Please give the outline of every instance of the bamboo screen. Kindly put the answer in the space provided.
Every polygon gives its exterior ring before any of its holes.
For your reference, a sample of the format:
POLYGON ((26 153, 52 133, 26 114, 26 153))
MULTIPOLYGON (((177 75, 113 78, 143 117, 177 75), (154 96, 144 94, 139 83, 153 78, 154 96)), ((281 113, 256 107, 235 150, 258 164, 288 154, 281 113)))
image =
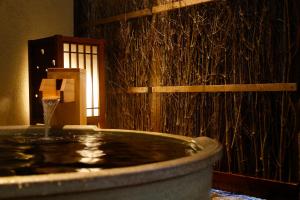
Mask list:
MULTIPOLYGON (((235 84, 268 83, 284 83, 297 81, 295 37, 297 12, 293 10, 293 1, 281 0, 254 0, 218 1, 184 8, 144 17, 92 26, 100 19, 155 6, 159 2, 148 0, 141 1, 105 0, 96 1, 78 1, 77 20, 77 33, 81 36, 89 36, 105 38, 107 42, 107 64, 106 69, 108 97, 107 124, 112 128, 134 129, 159 131, 196 137, 204 135, 218 139, 224 146, 224 157, 216 168, 217 170, 285 181, 297 181, 298 172, 296 106, 298 99, 298 93, 286 92, 184 93, 127 93, 127 88, 134 87, 235 84)), ((171 1, 160 1, 161 5, 171 1)))

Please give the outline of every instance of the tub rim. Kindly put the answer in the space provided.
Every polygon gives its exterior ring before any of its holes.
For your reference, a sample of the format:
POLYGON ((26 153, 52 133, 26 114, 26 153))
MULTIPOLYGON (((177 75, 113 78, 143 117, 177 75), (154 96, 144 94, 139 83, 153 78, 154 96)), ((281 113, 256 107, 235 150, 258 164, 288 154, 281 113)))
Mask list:
MULTIPOLYGON (((92 172, 73 172, 50 174, 0 177, 0 198, 2 198, 47 195, 55 195, 64 193, 83 192, 98 190, 102 190, 139 185, 161 181, 174 178, 179 176, 183 176, 194 173, 208 167, 212 167, 213 163, 221 158, 222 145, 215 140, 207 137, 202 137, 192 138, 184 136, 164 133, 144 131, 117 129, 102 129, 95 126, 67 125, 62 129, 69 130, 84 130, 108 132, 114 131, 120 133, 140 133, 177 139, 195 143, 203 148, 202 150, 190 156, 160 162, 127 167, 108 169, 92 172)), ((2 130, 9 131, 39 129, 45 128, 42 126, 26 126, 0 126, 0 135, 2 130)))

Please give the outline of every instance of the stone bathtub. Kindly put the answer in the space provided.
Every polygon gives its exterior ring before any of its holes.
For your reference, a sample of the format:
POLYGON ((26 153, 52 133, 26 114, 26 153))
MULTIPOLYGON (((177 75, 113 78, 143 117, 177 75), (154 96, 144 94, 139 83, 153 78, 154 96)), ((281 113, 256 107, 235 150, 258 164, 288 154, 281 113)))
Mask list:
MULTIPOLYGON (((63 129, 70 130, 112 132, 116 131, 121 134, 136 133, 144 134, 152 137, 157 136, 194 143, 199 150, 192 155, 166 161, 127 167, 122 167, 109 169, 105 169, 98 171, 82 172, 55 173, 38 175, 12 176, 8 176, 0 177, 0 199, 43 199, 41 200, 53 199, 57 200, 62 199, 78 200, 76 199, 91 200, 95 199, 108 200, 122 199, 127 200, 162 199, 201 200, 209 200, 209 191, 211 187, 212 175, 212 166, 221 156, 222 146, 216 141, 206 137, 191 138, 182 136, 158 133, 138 131, 98 129, 94 127, 84 126, 67 126, 63 129)), ((23 132, 41 129, 43 127, 21 126, 10 126, 6 127, 0 127, 0 134, 7 133, 23 132)), ((63 147, 61 150, 63 155, 63 147)))

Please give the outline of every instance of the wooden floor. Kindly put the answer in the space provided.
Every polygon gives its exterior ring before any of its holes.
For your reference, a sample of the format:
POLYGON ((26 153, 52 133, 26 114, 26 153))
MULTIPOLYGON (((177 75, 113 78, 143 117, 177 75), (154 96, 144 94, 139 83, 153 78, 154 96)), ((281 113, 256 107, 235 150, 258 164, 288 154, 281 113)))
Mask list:
POLYGON ((233 192, 237 194, 246 194, 252 196, 258 197, 264 199, 281 200, 285 199, 290 200, 299 199, 299 193, 300 189, 299 183, 291 183, 283 182, 255 177, 238 174, 214 171, 213 178, 213 184, 212 188, 221 189, 219 190, 229 191, 233 192))

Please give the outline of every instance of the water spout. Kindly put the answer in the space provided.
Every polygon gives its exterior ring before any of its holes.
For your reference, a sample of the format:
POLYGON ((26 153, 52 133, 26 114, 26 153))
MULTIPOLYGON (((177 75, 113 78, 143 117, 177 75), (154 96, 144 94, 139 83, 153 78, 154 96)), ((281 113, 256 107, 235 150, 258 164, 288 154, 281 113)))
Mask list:
POLYGON ((50 126, 54 128, 61 128, 66 125, 86 125, 86 109, 85 74, 85 69, 74 69, 52 68, 48 68, 47 78, 42 79, 39 90, 42 103, 44 111, 44 122, 46 130, 45 135, 47 138, 50 126))
POLYGON ((42 99, 43 111, 44 118, 45 130, 45 138, 48 138, 50 127, 51 129, 51 120, 57 106, 60 101, 60 99, 58 98, 48 98, 46 99, 42 99))

